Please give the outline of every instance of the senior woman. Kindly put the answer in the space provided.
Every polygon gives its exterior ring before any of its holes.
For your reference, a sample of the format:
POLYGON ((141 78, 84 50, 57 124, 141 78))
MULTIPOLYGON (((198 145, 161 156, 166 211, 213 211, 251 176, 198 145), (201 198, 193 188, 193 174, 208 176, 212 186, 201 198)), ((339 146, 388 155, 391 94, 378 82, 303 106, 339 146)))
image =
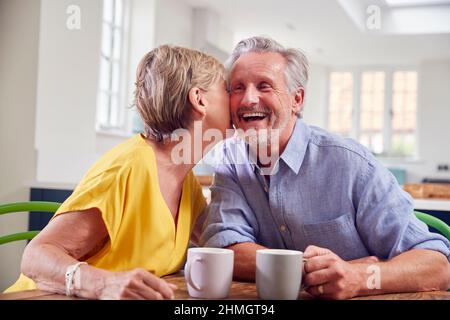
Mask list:
POLYGON ((184 150, 189 157, 182 163, 173 160, 179 152, 179 141, 172 141, 171 134, 178 129, 186 129, 183 144, 194 149, 195 140, 186 138, 200 135, 193 128, 201 128, 200 134, 211 128, 220 130, 223 137, 230 124, 228 101, 223 66, 214 58, 198 51, 164 45, 153 50, 143 57, 137 71, 135 102, 139 113, 145 125, 145 134, 139 134, 112 149, 97 161, 83 178, 73 193, 62 205, 47 226, 29 243, 24 252, 21 267, 22 273, 17 281, 7 292, 37 288, 58 293, 94 299, 169 299, 174 297, 174 286, 159 277, 178 271, 182 267, 193 227, 205 204, 201 188, 192 173, 192 168, 200 159, 203 153, 184 150))

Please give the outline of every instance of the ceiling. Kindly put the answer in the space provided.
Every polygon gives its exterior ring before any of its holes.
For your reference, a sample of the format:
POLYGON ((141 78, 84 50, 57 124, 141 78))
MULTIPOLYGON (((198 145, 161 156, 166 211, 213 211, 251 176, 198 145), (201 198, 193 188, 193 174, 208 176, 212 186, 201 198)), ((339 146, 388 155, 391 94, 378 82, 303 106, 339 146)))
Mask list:
MULTIPOLYGON (((383 26, 383 18, 393 15, 390 10, 401 10, 397 8, 391 8, 382 0, 230 0, 180 0, 194 7, 207 8, 219 14, 220 24, 233 31, 235 42, 245 37, 256 35, 266 35, 272 37, 284 45, 303 49, 312 62, 334 66, 403 64, 401 65, 413 65, 425 60, 435 60, 450 59, 450 28, 448 33, 438 32, 434 33, 426 28, 426 34, 413 34, 396 30, 395 21, 389 21, 389 26, 383 26), (353 5, 350 9, 357 9, 361 19, 366 19, 366 5, 378 3, 381 9, 381 29, 376 32, 362 31, 346 6, 353 5)), ((424 27, 428 26, 428 21, 412 21, 416 27, 422 23, 424 27)), ((449 22, 443 21, 445 28, 449 22)), ((450 13, 450 7, 444 6, 450 13)))

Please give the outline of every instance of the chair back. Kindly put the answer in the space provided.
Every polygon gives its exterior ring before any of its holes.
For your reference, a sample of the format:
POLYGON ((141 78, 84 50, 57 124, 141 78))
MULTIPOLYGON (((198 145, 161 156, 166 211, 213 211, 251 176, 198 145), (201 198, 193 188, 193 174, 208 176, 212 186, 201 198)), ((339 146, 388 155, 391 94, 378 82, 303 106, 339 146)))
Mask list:
POLYGON ((450 227, 443 221, 429 214, 424 213, 422 212, 416 211, 414 212, 417 218, 425 223, 430 227, 434 228, 444 236, 450 241, 450 227))
MULTIPOLYGON (((42 201, 29 201, 27 202, 19 202, 11 203, 0 205, 0 215, 12 213, 27 212, 33 211, 44 212, 50 212, 55 213, 62 203, 42 201)), ((24 240, 30 240, 36 236, 40 231, 35 230, 33 231, 28 231, 16 233, 0 236, 0 245, 3 244, 15 241, 24 240)))

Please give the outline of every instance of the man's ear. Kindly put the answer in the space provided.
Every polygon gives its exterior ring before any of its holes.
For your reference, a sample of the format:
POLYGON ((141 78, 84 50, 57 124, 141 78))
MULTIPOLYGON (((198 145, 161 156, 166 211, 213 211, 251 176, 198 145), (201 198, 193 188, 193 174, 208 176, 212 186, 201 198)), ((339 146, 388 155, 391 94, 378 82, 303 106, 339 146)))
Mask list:
POLYGON ((304 99, 304 89, 303 87, 299 87, 294 94, 293 100, 293 112, 297 114, 297 113, 301 111, 304 99))
POLYGON ((202 120, 206 115, 206 109, 204 93, 201 89, 197 87, 194 87, 189 90, 188 97, 189 101, 191 104, 193 109, 194 119, 197 120, 202 120))

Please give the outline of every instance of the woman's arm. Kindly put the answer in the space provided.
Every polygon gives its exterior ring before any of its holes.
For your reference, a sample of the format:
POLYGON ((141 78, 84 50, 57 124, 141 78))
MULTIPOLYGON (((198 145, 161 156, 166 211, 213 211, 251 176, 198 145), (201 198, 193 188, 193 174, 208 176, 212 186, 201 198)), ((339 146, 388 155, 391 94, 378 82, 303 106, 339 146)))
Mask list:
MULTIPOLYGON (((87 259, 97 253, 109 240, 108 232, 98 209, 93 208, 89 210, 65 213, 57 216, 30 242, 24 251, 21 268, 22 273, 35 281, 39 289, 65 294, 65 273, 68 266, 87 259)), ((139 269, 123 272, 111 272, 87 265, 81 265, 75 275, 74 292, 77 296, 95 299, 155 299, 172 298, 174 286, 157 277, 145 270, 139 269)))

